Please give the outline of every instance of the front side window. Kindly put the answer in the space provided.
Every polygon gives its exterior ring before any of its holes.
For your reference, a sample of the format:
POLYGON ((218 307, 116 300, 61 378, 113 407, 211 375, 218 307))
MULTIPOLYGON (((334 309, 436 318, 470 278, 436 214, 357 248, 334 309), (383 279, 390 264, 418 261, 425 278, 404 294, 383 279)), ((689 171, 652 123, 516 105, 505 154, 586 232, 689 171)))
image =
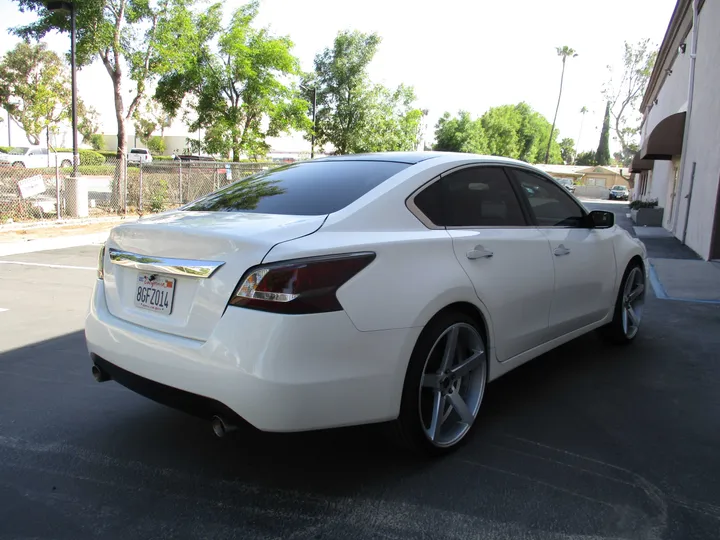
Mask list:
POLYGON ((258 173, 205 196, 181 208, 187 211, 239 212, 309 216, 330 214, 344 208, 410 165, 404 163, 377 161, 330 160, 302 162, 279 167, 258 173))
POLYGON ((566 191, 555 184, 540 176, 521 169, 512 169, 512 173, 519 185, 521 193, 526 199, 539 226, 566 227, 586 227, 585 211, 568 195, 566 191))
POLYGON ((434 225, 448 227, 495 227, 522 226, 527 225, 521 206, 503 169, 499 167, 470 167, 448 174, 418 194, 414 200, 416 206, 434 225))

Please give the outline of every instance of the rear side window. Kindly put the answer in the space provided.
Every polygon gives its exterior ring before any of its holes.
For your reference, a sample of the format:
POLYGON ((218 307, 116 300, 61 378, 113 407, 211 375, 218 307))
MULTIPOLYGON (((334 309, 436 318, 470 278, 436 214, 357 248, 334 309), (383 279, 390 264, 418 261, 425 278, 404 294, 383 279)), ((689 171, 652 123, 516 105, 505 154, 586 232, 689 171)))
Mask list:
POLYGON ((414 203, 432 223, 438 226, 453 227, 494 227, 523 226, 527 224, 519 201, 504 170, 499 167, 471 167, 450 173, 424 190, 415 197, 414 203))
POLYGON ((181 210, 194 211, 242 212, 293 215, 322 215, 335 212, 347 206, 386 180, 409 166, 403 163, 375 161, 319 161, 290 164, 256 174, 201 198, 185 206, 181 210))

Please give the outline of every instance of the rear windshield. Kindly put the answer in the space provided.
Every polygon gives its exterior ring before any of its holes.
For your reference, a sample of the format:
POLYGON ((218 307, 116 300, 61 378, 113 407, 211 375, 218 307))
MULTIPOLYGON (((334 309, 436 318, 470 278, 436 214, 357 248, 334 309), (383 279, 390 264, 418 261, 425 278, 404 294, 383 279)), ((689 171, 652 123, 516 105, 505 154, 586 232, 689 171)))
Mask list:
POLYGON ((184 206, 181 210, 194 211, 242 212, 291 215, 322 215, 335 212, 347 206, 392 176, 409 166, 403 163, 376 161, 319 161, 290 164, 271 169, 246 178, 184 206))
POLYGON ((131 149, 130 153, 135 154, 147 154, 148 152, 147 150, 143 149, 131 149))

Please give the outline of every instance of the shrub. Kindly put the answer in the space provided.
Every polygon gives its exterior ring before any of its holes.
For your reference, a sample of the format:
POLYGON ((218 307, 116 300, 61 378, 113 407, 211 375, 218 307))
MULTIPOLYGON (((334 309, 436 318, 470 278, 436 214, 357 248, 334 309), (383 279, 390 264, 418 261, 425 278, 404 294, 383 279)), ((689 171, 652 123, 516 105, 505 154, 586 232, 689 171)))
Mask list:
POLYGON ((658 201, 656 198, 651 200, 633 200, 629 205, 630 209, 635 209, 633 210, 644 208, 654 208, 658 206, 658 201))
POLYGON ((160 155, 164 153, 166 148, 165 142, 163 138, 159 136, 151 136, 147 142, 147 146, 150 151, 153 155, 157 154, 160 155))
POLYGON ((103 149, 105 144, 104 137, 100 134, 94 134, 89 137, 88 142, 92 148, 96 151, 103 149))
POLYGON ((168 184, 166 180, 163 179, 159 181, 158 186, 155 190, 151 198, 150 207, 151 211, 155 213, 162 212, 164 208, 166 201, 168 197, 168 184))
MULTIPOLYGON (((97 166, 105 164, 106 158, 102 154, 93 150, 83 149, 79 149, 80 166, 97 166)), ((58 148, 57 151, 60 152, 67 152, 72 153, 72 148, 58 148)))
POLYGON ((158 155, 157 156, 153 156, 153 161, 173 161, 174 158, 172 156, 158 155))
POLYGON ((0 146, 0 153, 5 153, 9 152, 10 148, 11 147, 8 147, 0 146))

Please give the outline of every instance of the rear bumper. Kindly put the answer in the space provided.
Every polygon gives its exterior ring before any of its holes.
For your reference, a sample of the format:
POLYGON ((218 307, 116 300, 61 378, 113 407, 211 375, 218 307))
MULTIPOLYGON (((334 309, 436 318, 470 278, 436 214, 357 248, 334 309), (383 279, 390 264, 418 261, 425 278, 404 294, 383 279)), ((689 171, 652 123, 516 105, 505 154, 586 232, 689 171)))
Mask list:
POLYGON ((107 309, 103 282, 97 280, 86 322, 87 349, 111 375, 114 368, 121 370, 118 382, 157 401, 203 416, 220 413, 226 407, 258 429, 266 431, 300 431, 384 421, 397 417, 407 363, 421 329, 417 328, 367 332, 358 331, 344 312, 302 316, 284 316, 230 307, 217 325, 209 339, 204 342, 155 331, 115 318, 107 309))

